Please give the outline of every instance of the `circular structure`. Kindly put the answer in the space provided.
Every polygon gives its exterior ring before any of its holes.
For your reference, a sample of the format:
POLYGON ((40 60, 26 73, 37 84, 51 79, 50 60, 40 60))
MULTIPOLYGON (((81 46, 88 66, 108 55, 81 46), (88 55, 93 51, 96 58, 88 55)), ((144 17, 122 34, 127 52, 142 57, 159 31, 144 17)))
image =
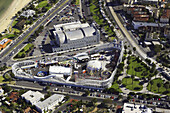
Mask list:
POLYGON ((102 68, 102 65, 100 61, 96 60, 91 60, 93 61, 89 61, 87 64, 87 68, 100 69, 102 68))
POLYGON ((38 77, 42 77, 47 75, 47 72, 41 71, 40 70, 37 74, 38 77))
POLYGON ((102 72, 101 75, 103 78, 109 78, 107 77, 111 76, 111 72, 106 70, 102 72))
POLYGON ((94 72, 92 71, 97 71, 101 69, 102 67, 102 66, 101 62, 96 60, 91 60, 93 61, 89 61, 87 64, 87 69, 90 73, 90 71, 94 72))

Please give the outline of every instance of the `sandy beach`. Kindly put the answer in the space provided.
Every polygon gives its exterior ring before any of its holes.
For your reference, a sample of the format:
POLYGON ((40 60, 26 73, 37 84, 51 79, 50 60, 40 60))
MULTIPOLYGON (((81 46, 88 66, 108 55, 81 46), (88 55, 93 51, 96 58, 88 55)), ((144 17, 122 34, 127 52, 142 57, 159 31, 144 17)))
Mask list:
POLYGON ((12 17, 16 15, 15 14, 31 1, 33 0, 13 0, 13 1, 9 7, 4 13, 0 19, 0 33, 4 31, 8 26, 11 22, 12 21, 12 17))

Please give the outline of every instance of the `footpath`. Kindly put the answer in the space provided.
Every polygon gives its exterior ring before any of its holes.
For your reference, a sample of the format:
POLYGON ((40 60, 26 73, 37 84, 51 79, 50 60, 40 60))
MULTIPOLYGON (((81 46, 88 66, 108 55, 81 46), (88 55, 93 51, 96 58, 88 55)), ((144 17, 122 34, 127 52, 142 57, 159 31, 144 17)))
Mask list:
MULTIPOLYGON (((130 93, 129 92, 141 93, 150 94, 162 96, 167 96, 165 95, 159 94, 151 92, 147 89, 148 83, 144 83, 143 85, 143 89, 140 91, 134 91, 130 90, 125 87, 120 87, 119 85, 119 87, 122 91, 125 96, 126 96, 130 93)), ((117 79, 122 81, 123 79, 123 78, 132 76, 128 74, 127 73, 127 68, 126 67, 128 66, 127 61, 129 59, 126 58, 124 62, 125 64, 124 69, 122 73, 122 76, 118 76, 120 77, 117 79)), ((156 78, 160 78, 159 74, 161 73, 156 74, 158 75, 152 77, 151 80, 155 79, 156 78)), ((140 82, 141 81, 140 78, 136 76, 135 77, 137 80, 138 78, 140 82)), ((166 79, 162 77, 161 79, 167 81, 166 79)))

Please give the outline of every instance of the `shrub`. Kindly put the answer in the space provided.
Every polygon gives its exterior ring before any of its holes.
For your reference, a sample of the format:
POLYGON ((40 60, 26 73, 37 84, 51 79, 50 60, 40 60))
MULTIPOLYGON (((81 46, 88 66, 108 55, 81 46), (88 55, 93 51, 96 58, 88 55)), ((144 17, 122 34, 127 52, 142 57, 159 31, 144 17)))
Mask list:
POLYGON ((134 90, 140 90, 140 87, 135 87, 134 90))
POLYGON ((142 67, 136 67, 135 70, 137 72, 141 72, 142 71, 142 67))

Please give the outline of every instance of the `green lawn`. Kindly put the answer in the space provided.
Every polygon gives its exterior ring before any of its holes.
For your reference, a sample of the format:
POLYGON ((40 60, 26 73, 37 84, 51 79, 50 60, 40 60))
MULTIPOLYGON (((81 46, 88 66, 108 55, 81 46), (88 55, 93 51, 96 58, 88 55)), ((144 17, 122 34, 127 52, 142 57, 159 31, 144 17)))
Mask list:
POLYGON ((30 44, 28 44, 15 56, 22 56, 24 53, 26 55, 33 49, 34 45, 29 43, 30 44))
POLYGON ((48 10, 53 7, 51 6, 45 8, 49 9, 48 10))
POLYGON ((79 1, 81 0, 76 0, 76 5, 79 5, 79 1))
POLYGON ((120 92, 122 92, 122 91, 119 87, 119 86, 115 81, 112 86, 109 88, 114 88, 116 90, 120 92))
POLYGON ((13 39, 17 36, 13 34, 8 34, 0 38, 0 40, 1 40, 5 38, 13 39))
POLYGON ((109 37, 109 40, 112 41, 117 38, 113 37, 109 37))
POLYGON ((128 72, 129 75, 135 75, 140 78, 145 77, 151 76, 149 75, 151 74, 149 70, 145 69, 147 68, 145 67, 136 61, 136 57, 132 56, 131 57, 129 67, 130 67, 127 72, 128 72), (135 68, 139 68, 137 67, 141 68, 141 71, 139 72, 135 71, 135 68))
POLYGON ((36 9, 37 8, 47 7, 45 6, 47 6, 48 2, 49 1, 45 0, 41 2, 37 5, 36 9))
MULTIPOLYGON (((5 78, 2 76, 0 76, 0 83, 2 83, 9 84, 9 81, 5 81, 5 78)), ((15 83, 15 81, 11 81, 10 84, 16 84, 15 83)))
POLYGON ((148 90, 152 92, 161 94, 166 91, 169 91, 169 93, 166 95, 169 95, 170 97, 170 92, 170 88, 166 89, 164 86, 164 82, 161 78, 157 78, 153 80, 151 81, 153 81, 153 85, 151 86, 150 82, 147 87, 148 90), (159 89, 159 93, 158 90, 157 83, 160 83, 161 85, 161 87, 159 89))
POLYGON ((126 85, 126 88, 133 91, 139 91, 143 89, 143 86, 141 85, 139 85, 139 81, 138 80, 134 80, 133 82, 133 86, 132 83, 132 79, 130 78, 124 78, 123 77, 122 84, 126 85))
POLYGON ((13 32, 20 33, 20 30, 16 28, 13 28, 13 32))
MULTIPOLYGON (((92 0, 90 6, 90 10, 93 15, 93 19, 97 22, 96 23, 102 26, 104 26, 105 31, 107 32, 109 36, 112 36, 114 33, 113 34, 114 30, 113 32, 109 25, 108 23, 107 25, 107 21, 106 23, 104 19, 103 21, 102 13, 101 15, 99 7, 96 7, 98 3, 98 0, 92 0)), ((112 37, 112 40, 114 38, 115 40, 115 37, 112 37)))
POLYGON ((14 27, 18 21, 15 19, 12 24, 12 27, 14 27))
MULTIPOLYGON (((99 16, 96 15, 99 14, 101 15, 99 11, 99 8, 97 7, 92 3, 90 5, 90 10, 93 15, 93 19, 100 25, 104 24, 103 23, 103 19, 100 19, 99 16)), ((97 0, 92 0, 93 2, 97 0)))

